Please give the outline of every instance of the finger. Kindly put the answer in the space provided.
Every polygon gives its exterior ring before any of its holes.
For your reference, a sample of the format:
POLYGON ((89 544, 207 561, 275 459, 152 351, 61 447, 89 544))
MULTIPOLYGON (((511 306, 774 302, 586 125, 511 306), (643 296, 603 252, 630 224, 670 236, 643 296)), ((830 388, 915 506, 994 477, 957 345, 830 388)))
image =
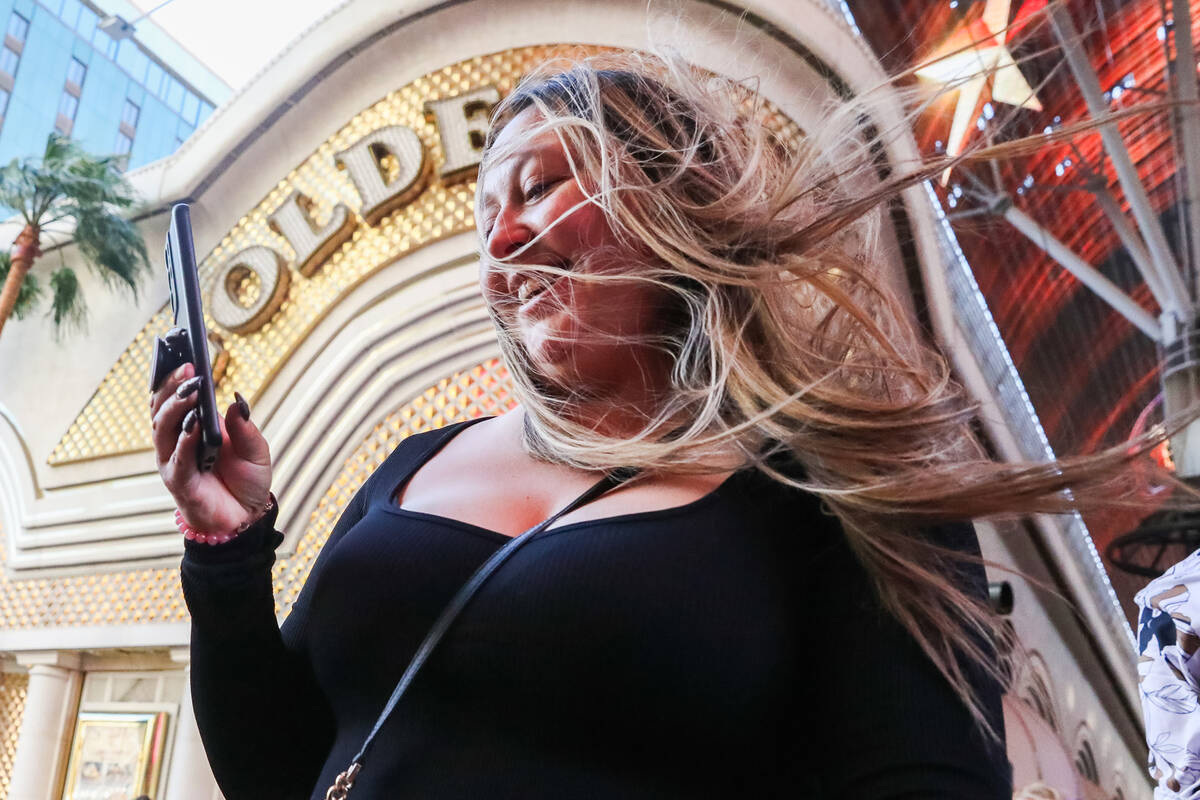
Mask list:
MULTIPOLYGON (((197 449, 200 438, 199 411, 195 408, 189 410, 174 441, 174 445, 162 471, 164 482, 169 490, 179 498, 178 492, 197 474, 197 449)), ((186 513, 181 500, 180 508, 186 513)))
POLYGON ((164 400, 152 420, 152 437, 159 465, 168 460, 175 447, 176 442, 185 414, 198 404, 201 377, 193 377, 179 385, 179 389, 164 400))
POLYGON ((180 384, 195 375, 195 367, 190 363, 185 363, 170 374, 157 391, 151 393, 150 399, 151 417, 153 418, 162 404, 174 394, 180 384))
POLYGON ((255 423, 250 420, 250 409, 248 403, 239 393, 235 393, 236 402, 230 405, 224 417, 225 427, 228 432, 230 446, 237 457, 258 465, 270 465, 270 455, 268 443, 255 423))

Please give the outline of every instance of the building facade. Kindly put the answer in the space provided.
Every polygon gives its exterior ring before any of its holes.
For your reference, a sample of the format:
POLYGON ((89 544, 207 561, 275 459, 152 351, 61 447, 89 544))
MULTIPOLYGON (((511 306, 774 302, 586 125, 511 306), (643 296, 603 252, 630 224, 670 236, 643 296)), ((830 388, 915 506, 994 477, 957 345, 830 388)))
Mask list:
POLYGON ((0 0, 0 20, 5 34, 0 49, 0 164, 13 158, 40 154, 50 133, 56 131, 78 140, 90 153, 127 155, 129 168, 135 168, 172 154, 232 91, 222 80, 148 20, 139 23, 133 37, 114 40, 98 24, 112 13, 133 21, 141 14, 128 3, 118 0, 101 5, 75 0, 0 0))
MULTIPOLYGON (((151 212, 139 221, 153 253, 165 234, 168 208, 184 198, 191 204, 222 407, 240 390, 272 447, 284 540, 273 572, 279 616, 285 618, 337 516, 368 475, 405 436, 459 419, 508 409, 508 380, 476 280, 473 170, 489 107, 532 66, 549 57, 675 41, 702 68, 740 77, 755 75, 781 129, 798 137, 821 123, 827 99, 862 95, 883 79, 877 60, 838 7, 823 0, 684 1, 671 18, 647 24, 644 2, 564 0, 550 8, 537 0, 379 3, 349 0, 304 36, 172 155, 129 173, 151 212)), ((16 800, 80 797, 108 776, 158 800, 218 797, 195 727, 187 685, 189 620, 179 587, 180 538, 151 454, 145 399, 152 340, 171 325, 164 271, 137 302, 98 294, 89 335, 60 348, 33 325, 11 326, 0 343, 0 794, 16 800)), ((1078 557, 1089 545, 1078 530, 1041 519, 1027 524, 976 525, 985 557, 1032 580, 995 568, 990 578, 1011 583, 1017 601, 1009 619, 1028 651, 1005 707, 1009 754, 1018 790, 1052 787, 1063 798, 1149 798, 1131 639, 1099 562, 1078 557)), ((904 194, 888 233, 887 276, 923 309, 963 380, 983 405, 992 446, 1016 458, 1020 431, 998 338, 943 219, 922 186, 904 194)), ((893 97, 874 91, 863 107, 877 129, 899 124, 905 113, 893 97)), ((897 138, 880 157, 899 164, 915 157, 915 143, 897 138)))

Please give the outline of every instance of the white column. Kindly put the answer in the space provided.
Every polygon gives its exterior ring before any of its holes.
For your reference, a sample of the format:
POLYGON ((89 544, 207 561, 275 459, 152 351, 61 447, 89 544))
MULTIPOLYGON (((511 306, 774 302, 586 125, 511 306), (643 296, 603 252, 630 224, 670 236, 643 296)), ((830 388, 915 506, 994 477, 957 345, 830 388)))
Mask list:
POLYGON ((67 755, 68 744, 73 732, 82 679, 78 654, 49 651, 17 653, 17 663, 29 669, 29 680, 21 727, 10 781, 9 800, 54 800, 58 797, 67 755))
POLYGON ((190 654, 187 648, 176 648, 171 650, 172 661, 186 664, 184 674, 186 679, 170 761, 169 773, 166 777, 166 793, 163 800, 209 800, 219 798, 220 794, 208 763, 196 723, 190 689, 190 654))

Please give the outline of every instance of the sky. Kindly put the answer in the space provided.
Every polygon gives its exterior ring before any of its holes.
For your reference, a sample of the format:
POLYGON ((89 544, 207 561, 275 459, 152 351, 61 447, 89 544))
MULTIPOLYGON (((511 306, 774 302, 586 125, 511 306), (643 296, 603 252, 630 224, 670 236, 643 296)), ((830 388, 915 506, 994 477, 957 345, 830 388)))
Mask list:
MULTIPOLYGON (((340 4, 340 0, 171 0, 168 5, 154 12, 150 18, 211 69, 236 91, 249 81, 276 55, 319 18, 340 4)), ((163 0, 129 0, 144 12, 160 4, 163 0)))

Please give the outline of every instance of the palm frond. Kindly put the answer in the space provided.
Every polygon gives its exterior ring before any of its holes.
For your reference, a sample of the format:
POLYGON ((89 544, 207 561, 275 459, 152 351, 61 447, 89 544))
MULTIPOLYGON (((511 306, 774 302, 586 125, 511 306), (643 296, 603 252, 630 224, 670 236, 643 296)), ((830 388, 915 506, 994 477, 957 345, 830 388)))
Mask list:
POLYGON ((147 251, 141 234, 133 223, 118 215, 102 208, 81 207, 76 217, 75 241, 85 259, 108 286, 125 286, 136 298, 139 278, 150 269, 147 251))
MULTIPOLYGON (((12 316, 17 319, 22 319, 30 313, 41 298, 43 291, 40 281, 37 276, 32 273, 27 273, 19 289, 15 305, 12 312, 12 316)), ((0 288, 6 283, 11 267, 11 258, 9 254, 0 252, 0 288)))
POLYGON ((23 216, 27 223, 32 221, 36 190, 33 183, 32 178, 24 164, 15 159, 0 170, 0 204, 16 211, 23 216))
POLYGON ((78 330, 83 329, 87 316, 87 309, 76 273, 68 267, 62 267, 51 274, 50 281, 52 292, 51 309, 47 316, 53 316, 57 339, 65 329, 78 330))

